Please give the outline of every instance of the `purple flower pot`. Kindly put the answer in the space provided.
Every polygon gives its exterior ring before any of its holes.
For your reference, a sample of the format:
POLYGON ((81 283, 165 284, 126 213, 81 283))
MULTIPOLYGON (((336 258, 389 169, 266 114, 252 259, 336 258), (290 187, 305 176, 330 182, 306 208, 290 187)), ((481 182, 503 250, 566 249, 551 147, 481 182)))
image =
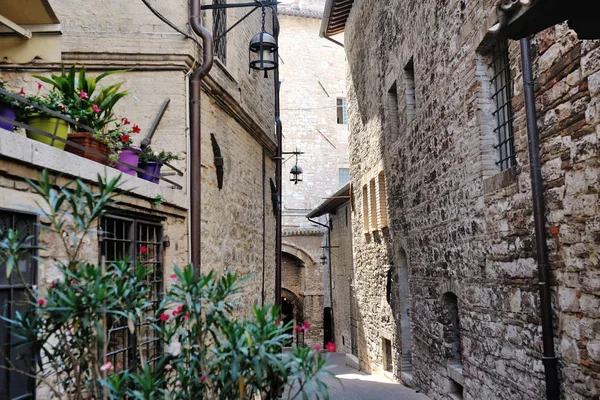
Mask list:
MULTIPOLYGON (((139 154, 134 151, 130 149, 122 149, 119 155, 118 161, 122 163, 130 165, 134 167, 138 165, 139 158, 139 154)), ((135 175, 136 171, 130 167, 126 165, 117 164, 115 167, 118 170, 124 173, 131 175, 135 175)), ((132 147, 132 149, 139 150, 141 149, 137 147, 132 147)))
MULTIPOLYGON (((16 115, 14 110, 8 106, 4 104, 0 104, 0 116, 1 116, 8 119, 15 120, 16 115)), ((14 125, 8 122, 2 121, 0 121, 0 128, 7 130, 12 132, 14 129, 14 125)))
POLYGON ((158 183, 159 179, 147 174, 160 175, 160 170, 163 164, 155 161, 149 161, 138 166, 145 170, 148 174, 143 173, 138 171, 138 177, 145 180, 149 181, 153 183, 158 183))

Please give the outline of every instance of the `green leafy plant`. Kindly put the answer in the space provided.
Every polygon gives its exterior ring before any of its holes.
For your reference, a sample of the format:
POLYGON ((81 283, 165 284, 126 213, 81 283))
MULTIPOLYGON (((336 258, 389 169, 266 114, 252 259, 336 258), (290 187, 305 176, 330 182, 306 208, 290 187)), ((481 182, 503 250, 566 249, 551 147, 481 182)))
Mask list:
MULTIPOLYGON (((314 395, 327 398, 327 387, 322 378, 331 375, 323 369, 327 358, 315 349, 295 347, 289 352, 282 351, 291 336, 287 332, 292 326, 281 324, 279 310, 274 306, 255 307, 247 318, 237 318, 234 313, 243 306, 243 281, 230 272, 219 277, 213 271, 201 275, 191 266, 177 267, 161 300, 151 288, 147 249, 141 245, 139 261, 135 266, 127 260, 93 263, 80 259, 84 242, 98 234, 96 226, 109 207, 116 206, 120 177, 109 180, 99 177, 94 190, 78 179, 61 187, 45 170, 37 182, 28 183, 41 198, 40 213, 49 231, 62 241, 66 259, 55 264, 61 276, 44 291, 28 286, 27 311, 10 318, 0 317, 10 325, 12 334, 20 340, 19 346, 27 345, 34 350, 33 362, 25 369, 19 369, 8 359, 8 369, 36 378, 39 384, 47 385, 54 398, 74 400, 93 399, 173 399, 177 400, 216 399, 276 399, 286 392, 288 399, 307 399, 314 395), (125 327, 138 345, 133 356, 141 364, 135 369, 110 363, 108 354, 109 333, 114 327, 125 327), (143 344, 148 335, 160 339, 165 350, 153 360, 147 360, 143 344)), ((0 260, 12 266, 7 274, 19 270, 13 266, 29 254, 23 249, 26 243, 17 232, 9 231, 0 238, 0 260)))
POLYGON ((157 194, 153 200, 152 204, 158 206, 162 204, 164 200, 163 196, 161 194, 157 194))
POLYGON ((151 147, 152 146, 148 146, 143 149, 139 159, 140 164, 144 164, 149 162, 154 161, 158 162, 162 164, 167 163, 174 160, 180 160, 181 158, 179 155, 171 152, 167 152, 162 150, 159 152, 154 151, 151 147))
POLYGON ((101 74, 96 77, 87 77, 83 65, 77 73, 75 65, 71 67, 67 74, 63 65, 60 75, 53 75, 49 78, 44 76, 34 75, 34 77, 44 82, 54 86, 61 95, 68 110, 69 115, 79 123, 87 126, 101 133, 104 133, 104 127, 114 119, 113 109, 117 102, 130 93, 126 91, 120 91, 123 82, 118 83, 104 87, 98 86, 99 82, 108 76, 126 71, 120 70, 109 71, 101 74))

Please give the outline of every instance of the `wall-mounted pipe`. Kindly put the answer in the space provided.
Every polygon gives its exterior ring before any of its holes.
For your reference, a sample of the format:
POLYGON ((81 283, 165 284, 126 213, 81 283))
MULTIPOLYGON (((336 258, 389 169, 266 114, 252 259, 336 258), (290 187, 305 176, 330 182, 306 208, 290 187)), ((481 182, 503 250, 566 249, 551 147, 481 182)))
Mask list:
POLYGON ((190 79, 190 180, 191 192, 190 197, 191 241, 191 261, 198 275, 201 269, 201 82, 211 69, 214 61, 213 44, 212 34, 201 24, 201 7, 200 0, 190 0, 189 19, 191 29, 202 39, 203 60, 193 72, 190 79))
MULTIPOLYGON (((280 116, 280 92, 279 67, 276 67, 273 74, 274 78, 275 99, 274 100, 277 147, 276 152, 276 182, 278 201, 276 220, 276 260, 275 283, 275 304, 281 307, 282 262, 282 205, 281 201, 282 197, 282 124, 280 116)), ((279 45, 279 28, 277 16, 277 6, 272 7, 273 35, 277 44, 279 45)), ((277 52, 277 57, 280 55, 277 52)))
POLYGON ((530 169, 532 188, 532 194, 538 269, 542 326, 543 354, 543 362, 545 370, 546 396, 548 400, 558 400, 560 396, 560 388, 557 369, 558 360, 554 351, 550 278, 550 270, 546 239, 543 190, 539 149, 539 143, 533 81, 532 67, 530 51, 530 38, 522 38, 520 42, 523 74, 524 94, 528 136, 530 169))

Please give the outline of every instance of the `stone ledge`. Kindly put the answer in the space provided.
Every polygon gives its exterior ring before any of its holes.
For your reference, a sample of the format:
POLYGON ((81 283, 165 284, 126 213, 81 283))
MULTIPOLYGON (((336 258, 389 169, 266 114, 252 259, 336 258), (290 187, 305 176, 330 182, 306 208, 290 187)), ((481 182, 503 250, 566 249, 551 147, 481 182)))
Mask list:
POLYGON ((357 370, 360 370, 359 366, 359 362, 357 357, 352 354, 346 354, 345 357, 345 361, 346 365, 357 370))
POLYGON ((463 369, 461 364, 457 363, 449 363, 447 366, 447 372, 449 377, 453 380, 461 385, 464 385, 463 369))
MULTIPOLYGON (((0 156, 4 160, 9 160, 28 165, 35 169, 47 169, 59 174, 71 177, 77 177, 90 182, 96 182, 98 173, 111 179, 122 173, 115 169, 30 139, 19 134, 0 129, 0 156)), ((163 196, 163 203, 183 209, 188 209, 188 200, 184 191, 172 189, 152 183, 123 173, 121 188, 132 195, 141 197, 151 201, 158 195, 163 196)))
POLYGON ((520 167, 515 166, 510 168, 484 180, 483 184, 484 190, 485 195, 493 193, 517 182, 521 171, 520 167))

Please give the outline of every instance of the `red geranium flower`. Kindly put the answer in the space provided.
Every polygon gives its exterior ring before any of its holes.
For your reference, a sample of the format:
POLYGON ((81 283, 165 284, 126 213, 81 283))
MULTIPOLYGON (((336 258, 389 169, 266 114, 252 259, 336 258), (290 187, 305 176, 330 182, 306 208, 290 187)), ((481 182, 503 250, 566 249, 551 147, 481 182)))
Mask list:
POLYGON ((122 134, 120 137, 120 139, 122 143, 125 143, 129 142, 130 138, 130 136, 126 134, 122 134))
POLYGON ((164 322, 168 320, 169 318, 170 317, 166 314, 164 313, 160 315, 159 319, 164 322))
POLYGON ((132 132, 137 134, 141 132, 141 130, 137 124, 132 127, 132 132))
POLYGON ((20 92, 18 94, 22 96, 25 96, 26 94, 23 88, 21 88, 20 92))
POLYGON ((328 352, 335 352, 336 348, 336 347, 335 343, 331 342, 328 342, 325 347, 328 352))
POLYGON ((123 117, 121 120, 124 125, 129 125, 130 123, 130 122, 127 118, 123 117))

